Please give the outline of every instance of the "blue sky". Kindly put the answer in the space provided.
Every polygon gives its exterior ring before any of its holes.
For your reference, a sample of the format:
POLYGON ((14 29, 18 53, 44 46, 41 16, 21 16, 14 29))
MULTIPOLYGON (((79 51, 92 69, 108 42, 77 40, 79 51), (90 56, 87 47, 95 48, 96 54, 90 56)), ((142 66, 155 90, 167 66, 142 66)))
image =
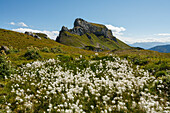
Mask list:
POLYGON ((45 32, 54 39, 63 25, 69 28, 73 28, 73 23, 76 18, 82 18, 88 21, 103 24, 113 31, 113 34, 117 36, 117 38, 129 43, 132 42, 145 42, 149 41, 149 42, 153 41, 160 42, 170 42, 170 0, 0 0, 0 12, 1 16, 0 21, 0 28, 8 29, 22 32, 25 30, 30 30, 38 32, 45 32))

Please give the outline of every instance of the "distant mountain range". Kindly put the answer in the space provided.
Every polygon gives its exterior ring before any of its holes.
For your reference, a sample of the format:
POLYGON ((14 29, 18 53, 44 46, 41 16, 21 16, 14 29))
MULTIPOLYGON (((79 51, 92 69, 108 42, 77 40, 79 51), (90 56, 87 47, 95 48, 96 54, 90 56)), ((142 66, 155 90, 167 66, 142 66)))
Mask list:
POLYGON ((156 51, 164 53, 170 53, 170 43, 169 45, 165 45, 157 46, 154 47, 149 49, 150 50, 156 51))
POLYGON ((129 44, 130 46, 135 47, 140 47, 145 49, 149 49, 154 47, 157 46, 165 45, 170 44, 170 43, 154 42, 136 42, 138 43, 129 44))

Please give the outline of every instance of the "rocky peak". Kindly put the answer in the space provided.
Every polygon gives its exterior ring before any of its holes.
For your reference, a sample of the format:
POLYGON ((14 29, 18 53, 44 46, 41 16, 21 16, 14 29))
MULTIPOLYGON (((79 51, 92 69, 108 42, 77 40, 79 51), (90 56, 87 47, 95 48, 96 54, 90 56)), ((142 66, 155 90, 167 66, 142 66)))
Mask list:
POLYGON ((80 18, 77 18, 74 23, 74 27, 80 27, 85 28, 83 27, 88 26, 89 23, 86 21, 80 18))
MULTIPOLYGON (((72 34, 80 35, 80 36, 88 33, 92 33, 96 35, 97 36, 105 36, 103 37, 108 38, 112 40, 117 41, 116 39, 112 34, 111 30, 109 30, 106 26, 99 24, 91 23, 84 20, 80 18, 77 18, 74 23, 74 25, 73 29, 68 29, 67 27, 63 26, 60 32, 60 34, 63 32, 66 31, 71 33, 72 34)), ((55 40, 58 41, 59 41, 61 35, 60 35, 59 35, 58 39, 55 40)))
POLYGON ((62 27, 61 31, 69 31, 67 27, 63 26, 62 27))
POLYGON ((98 51, 109 50, 124 48, 128 48, 130 47, 126 44, 122 42, 112 35, 111 29, 110 31, 105 25, 88 22, 80 18, 77 18, 74 22, 74 27, 71 29, 66 28, 68 27, 63 26, 60 32, 58 38, 57 36, 56 41, 62 44, 79 48, 81 48, 85 49, 100 52, 98 51))

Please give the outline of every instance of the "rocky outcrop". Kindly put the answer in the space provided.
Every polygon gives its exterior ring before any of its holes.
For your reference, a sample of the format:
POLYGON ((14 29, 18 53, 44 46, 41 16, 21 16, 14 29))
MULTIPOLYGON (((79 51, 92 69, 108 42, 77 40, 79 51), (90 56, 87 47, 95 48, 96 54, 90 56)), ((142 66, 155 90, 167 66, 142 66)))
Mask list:
POLYGON ((9 50, 9 48, 8 47, 3 45, 3 46, 0 47, 0 50, 2 50, 6 52, 10 51, 9 50))
POLYGON ((71 46, 79 48, 88 49, 94 51, 112 50, 115 49, 129 48, 129 46, 116 38, 116 37, 113 36, 111 30, 108 29, 105 25, 88 22, 80 18, 77 18, 74 23, 74 27, 71 29, 66 28, 68 27, 63 26, 60 32, 58 37, 56 39, 57 42, 64 44, 68 46, 71 46))
POLYGON ((48 34, 42 33, 34 33, 37 35, 42 38, 48 39, 50 38, 46 35, 48 34))
MULTIPOLYGON (((74 25, 73 29, 68 29, 67 27, 63 26, 60 32, 60 34, 65 31, 69 32, 73 34, 80 35, 80 36, 84 34, 91 33, 95 34, 97 36, 105 36, 103 37, 108 38, 112 40, 117 41, 116 39, 112 34, 111 30, 109 30, 106 26, 99 24, 91 23, 84 20, 80 18, 77 18, 74 23, 74 25)), ((56 40, 56 41, 61 42, 59 41, 61 37, 59 36, 61 35, 59 35, 56 40)), ((88 37, 90 38, 89 35, 88 37)))
POLYGON ((38 35, 31 32, 27 32, 27 31, 24 33, 35 38, 40 39, 41 39, 38 35))

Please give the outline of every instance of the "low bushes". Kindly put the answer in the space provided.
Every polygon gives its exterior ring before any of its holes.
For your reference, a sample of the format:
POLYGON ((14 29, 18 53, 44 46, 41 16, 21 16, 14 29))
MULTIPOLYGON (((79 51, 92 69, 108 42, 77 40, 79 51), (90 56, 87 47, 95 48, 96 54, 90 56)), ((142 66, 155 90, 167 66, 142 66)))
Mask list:
POLYGON ((39 52, 39 49, 35 47, 29 47, 28 46, 27 51, 24 55, 24 56, 27 60, 36 59, 42 58, 42 57, 39 52))
POLYGON ((8 54, 13 53, 18 53, 20 50, 16 48, 13 48, 11 45, 9 48, 9 51, 7 52, 8 54))
POLYGON ((7 57, 5 52, 3 51, 1 51, 0 56, 0 79, 6 79, 4 78, 9 77, 12 71, 11 65, 9 64, 11 64, 7 57))
POLYGON ((41 49, 42 52, 46 52, 49 53, 50 51, 51 50, 47 47, 45 47, 41 49))
POLYGON ((56 47, 49 49, 51 48, 45 47, 41 49, 42 52, 51 53, 49 52, 56 53, 63 53, 62 49, 60 47, 56 47))

